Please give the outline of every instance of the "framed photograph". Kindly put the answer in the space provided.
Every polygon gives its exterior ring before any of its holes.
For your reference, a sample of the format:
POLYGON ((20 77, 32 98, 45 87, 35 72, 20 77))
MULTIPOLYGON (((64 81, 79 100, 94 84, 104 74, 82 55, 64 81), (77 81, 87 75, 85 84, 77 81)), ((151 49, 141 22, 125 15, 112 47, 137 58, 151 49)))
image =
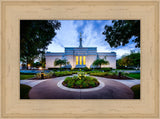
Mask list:
POLYGON ((21 20, 20 23, 20 99, 140 99, 140 20, 21 20))
POLYGON ((134 1, 130 0, 122 1, 113 1, 105 0, 101 1, 77 0, 76 1, 70 0, 61 1, 51 0, 46 1, 42 0, 31 0, 27 1, 23 0, 18 1, 10 0, 3 0, 0 2, 1 8, 1 92, 1 109, 1 119, 10 118, 86 118, 151 118, 159 119, 159 4, 160 0, 152 1, 134 1))

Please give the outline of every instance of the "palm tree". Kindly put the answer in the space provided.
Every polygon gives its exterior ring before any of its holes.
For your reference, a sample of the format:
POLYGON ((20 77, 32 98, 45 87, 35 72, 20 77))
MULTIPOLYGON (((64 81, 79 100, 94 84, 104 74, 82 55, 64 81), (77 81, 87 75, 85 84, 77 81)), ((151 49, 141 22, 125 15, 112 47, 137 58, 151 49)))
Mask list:
POLYGON ((98 59, 94 61, 93 64, 95 66, 100 66, 101 69, 101 65, 108 65, 109 63, 109 62, 103 59, 98 59))

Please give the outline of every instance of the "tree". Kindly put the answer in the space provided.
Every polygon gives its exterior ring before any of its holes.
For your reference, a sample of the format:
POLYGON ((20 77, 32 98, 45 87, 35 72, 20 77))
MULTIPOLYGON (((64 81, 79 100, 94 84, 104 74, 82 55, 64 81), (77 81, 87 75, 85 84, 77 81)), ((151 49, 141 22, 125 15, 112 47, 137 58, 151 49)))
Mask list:
POLYGON ((101 65, 108 65, 109 63, 109 62, 103 59, 98 59, 94 61, 93 64, 95 66, 100 66, 101 69, 101 65))
POLYGON ((64 60, 60 59, 55 59, 54 64, 56 66, 58 66, 59 65, 61 69, 62 64, 63 65, 67 66, 66 65, 70 62, 67 62, 67 60, 63 59, 64 60))
POLYGON ((33 64, 33 68, 34 67, 38 68, 43 65, 39 62, 37 62, 33 64))
POLYGON ((105 27, 105 31, 101 34, 105 35, 105 41, 107 41, 110 45, 112 47, 124 46, 129 43, 129 41, 133 36, 135 37, 132 41, 136 43, 135 47, 140 47, 140 20, 112 20, 113 25, 111 26, 106 25, 105 27))
POLYGON ((140 53, 132 53, 131 51, 131 54, 123 57, 121 59, 117 60, 117 67, 122 67, 120 68, 127 67, 140 67, 140 53))
MULTIPOLYGON (((41 54, 42 57, 44 57, 45 51, 46 50, 48 45, 51 43, 52 39, 56 34, 56 32, 55 31, 59 29, 61 25, 57 20, 50 21, 46 20, 21 20, 20 23, 20 59, 24 64, 24 61, 27 65, 32 62, 29 61, 33 60, 32 61, 41 54)), ((28 67, 27 68, 28 70, 28 67)))

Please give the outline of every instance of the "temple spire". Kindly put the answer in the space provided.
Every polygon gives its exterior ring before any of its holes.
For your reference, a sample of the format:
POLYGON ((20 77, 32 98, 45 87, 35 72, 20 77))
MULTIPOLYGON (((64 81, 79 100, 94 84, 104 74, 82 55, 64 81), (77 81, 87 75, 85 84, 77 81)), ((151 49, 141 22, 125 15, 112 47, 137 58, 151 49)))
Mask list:
POLYGON ((80 31, 80 43, 79 48, 82 48, 82 33, 80 31))

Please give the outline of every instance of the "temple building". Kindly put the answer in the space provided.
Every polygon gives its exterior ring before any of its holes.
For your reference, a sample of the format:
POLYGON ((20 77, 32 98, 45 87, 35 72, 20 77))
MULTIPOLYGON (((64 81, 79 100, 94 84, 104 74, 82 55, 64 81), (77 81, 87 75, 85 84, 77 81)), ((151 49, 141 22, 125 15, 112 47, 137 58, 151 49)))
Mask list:
POLYGON ((80 42, 79 47, 65 47, 65 52, 58 53, 56 52, 48 52, 45 54, 46 62, 46 68, 57 68, 60 66, 54 66, 54 61, 57 59, 65 59, 70 63, 64 67, 69 68, 82 68, 86 67, 90 68, 94 68, 95 66, 92 65, 95 60, 99 58, 102 59, 109 61, 109 64, 107 65, 103 65, 100 67, 110 67, 114 69, 116 69, 116 53, 114 52, 97 52, 97 47, 83 47, 82 44, 82 38, 80 34, 80 42))

